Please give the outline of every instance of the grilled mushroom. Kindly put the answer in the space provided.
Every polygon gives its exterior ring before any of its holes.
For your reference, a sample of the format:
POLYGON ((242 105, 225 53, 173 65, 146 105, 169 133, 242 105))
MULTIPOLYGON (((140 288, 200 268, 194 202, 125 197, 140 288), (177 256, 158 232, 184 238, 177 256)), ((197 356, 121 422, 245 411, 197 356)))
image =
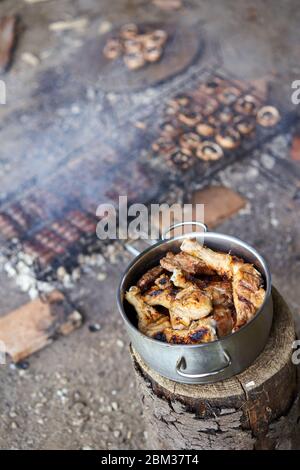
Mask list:
POLYGON ((264 127, 270 127, 275 125, 279 122, 280 118, 280 115, 278 111, 275 107, 271 106, 264 106, 258 111, 257 116, 257 123, 264 127))
POLYGON ((167 35, 166 31, 162 30, 155 30, 153 33, 149 34, 147 41, 147 42, 150 46, 159 47, 159 48, 163 46, 166 43, 168 35, 167 35))
POLYGON ((215 112, 219 106, 218 101, 213 98, 209 97, 208 96, 199 94, 197 92, 194 94, 194 98, 197 108, 198 108, 200 113, 204 116, 208 116, 215 112))
POLYGON ((137 37, 133 37, 124 41, 124 46, 125 52, 130 53, 138 53, 142 51, 142 44, 137 37))
POLYGON ((172 139, 165 137, 161 137, 152 143, 152 149, 155 153, 159 154, 163 154, 165 155, 170 154, 174 151, 176 147, 174 142, 172 139))
POLYGON ((116 39, 109 39, 106 44, 103 50, 103 53, 108 59, 113 60, 120 56, 120 55, 122 51, 122 47, 120 41, 116 39))
POLYGON ((183 134, 179 137, 179 144, 181 148, 182 151, 191 155, 193 154, 193 153, 197 148, 201 140, 199 136, 196 133, 192 132, 188 132, 183 134))
POLYGON ((146 61, 151 62, 156 62, 161 58, 162 54, 162 50, 160 47, 154 46, 148 46, 144 48, 144 57, 146 61))
POLYGON ((234 149, 238 147, 240 143, 240 136, 239 132, 232 127, 224 127, 220 129, 219 130, 215 137, 216 142, 222 147, 226 149, 234 149))
POLYGON ((220 93, 221 88, 224 87, 224 80, 218 77, 213 77, 207 81, 199 87, 199 91, 209 95, 216 95, 219 91, 220 93))
POLYGON ((212 125, 204 122, 200 122, 196 127, 196 131, 199 132, 197 133, 204 137, 210 137, 214 135, 216 131, 216 130, 215 126, 212 125))
POLYGON ((255 120, 246 116, 237 116, 234 120, 233 125, 236 130, 242 135, 249 135, 255 128, 255 120))
POLYGON ((135 37, 138 33, 138 29, 137 25, 133 23, 129 23, 122 26, 120 30, 120 36, 125 39, 130 39, 135 37))
POLYGON ((224 154, 222 148, 217 144, 213 142, 209 141, 204 141, 198 145, 196 152, 196 156, 201 159, 205 161, 212 161, 220 159, 224 154))
POLYGON ((145 60, 143 54, 140 52, 136 52, 134 53, 129 53, 124 55, 123 59, 125 64, 128 68, 132 70, 136 70, 140 68, 145 64, 145 60))
POLYGON ((221 124, 227 124, 231 122, 233 118, 233 113, 231 109, 227 106, 226 106, 218 112, 216 114, 216 118, 220 123, 221 124))
POLYGON ((240 91, 238 88, 234 87, 227 87, 217 96, 219 97, 217 97, 220 102, 226 105, 230 105, 234 103, 240 95, 240 91))
POLYGON ((179 131, 179 129, 177 125, 173 122, 171 121, 168 121, 164 122, 159 126, 160 130, 162 136, 172 137, 177 135, 179 131))
POLYGON ((234 107, 237 112, 241 114, 251 115, 255 115, 257 112, 259 105, 259 103, 257 99, 251 95, 248 94, 238 99, 234 107))
POLYGON ((168 105, 176 110, 181 110, 186 108, 190 105, 191 101, 190 97, 184 94, 179 94, 169 100, 168 105))
POLYGON ((181 151, 182 150, 176 150, 170 157, 170 162, 181 169, 182 170, 186 170, 190 168, 193 164, 193 159, 190 151, 185 150, 181 151))
POLYGON ((189 127, 193 127, 198 123, 201 118, 201 117, 199 114, 199 113, 192 111, 181 111, 178 116, 178 120, 185 125, 189 127))

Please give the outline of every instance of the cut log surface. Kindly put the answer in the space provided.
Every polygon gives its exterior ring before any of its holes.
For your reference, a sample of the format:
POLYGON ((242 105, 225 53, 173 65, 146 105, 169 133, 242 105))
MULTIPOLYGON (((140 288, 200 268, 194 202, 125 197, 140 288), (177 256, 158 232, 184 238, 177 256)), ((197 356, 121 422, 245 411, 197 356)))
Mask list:
POLYGON ((196 449, 289 449, 300 448, 300 411, 298 394, 297 369, 292 363, 293 343, 295 336, 293 319, 288 307, 278 292, 273 288, 274 319, 270 337, 265 349, 253 364, 242 373, 225 381, 207 385, 188 385, 175 382, 163 377, 148 367, 136 351, 131 350, 138 387, 138 393, 142 402, 148 435, 149 448, 177 450, 196 449))

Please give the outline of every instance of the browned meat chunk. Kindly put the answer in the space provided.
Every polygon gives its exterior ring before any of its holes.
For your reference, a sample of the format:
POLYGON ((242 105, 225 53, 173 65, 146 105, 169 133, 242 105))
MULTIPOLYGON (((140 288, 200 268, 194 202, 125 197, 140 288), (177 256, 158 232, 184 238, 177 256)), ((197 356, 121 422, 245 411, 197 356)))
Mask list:
POLYGON ((232 258, 229 254, 219 253, 212 250, 208 248, 204 247, 195 240, 191 239, 185 239, 180 247, 182 251, 191 255, 197 259, 198 258, 203 263, 211 269, 221 275, 225 275, 231 278, 232 276, 232 269, 231 264, 232 258))
POLYGON ((156 266, 146 272, 139 280, 137 283, 137 287, 143 291, 147 290, 163 272, 163 268, 160 266, 156 266))
POLYGON ((173 285, 170 278, 167 274, 162 274, 162 275, 158 277, 155 281, 155 285, 159 287, 161 289, 165 289, 174 287, 173 286, 173 285))
POLYGON ((217 339, 215 327, 215 321, 211 317, 207 317, 197 321, 193 321, 188 329, 180 330, 175 330, 172 328, 165 328, 164 332, 167 342, 175 344, 197 344, 209 342, 217 339))
POLYGON ((213 305, 233 306, 232 286, 231 281, 224 279, 213 279, 205 280, 197 279, 191 276, 184 274, 181 270, 175 269, 172 276, 171 275, 171 280, 176 287, 184 288, 197 285, 200 288, 212 298, 213 305))
POLYGON ((138 317, 138 328, 145 334, 155 339, 175 344, 196 344, 208 342, 224 337, 237 330, 246 323, 251 320, 263 303, 265 296, 262 277, 253 265, 231 255, 214 251, 201 245, 192 239, 187 239, 182 244, 181 248, 183 252, 177 254, 169 253, 161 260, 161 265, 151 269, 138 281, 138 286, 132 286, 126 294, 126 299, 135 307, 138 317), (170 271, 172 275, 165 273, 170 271))
POLYGON ((136 286, 132 286, 125 294, 126 299, 135 309, 137 313, 138 317, 138 327, 141 332, 149 336, 154 336, 158 333, 160 333, 165 329, 163 328, 171 327, 169 317, 166 315, 160 313, 153 307, 147 304, 142 298, 140 289, 136 286))
POLYGON ((225 307, 233 307, 233 302, 232 285, 229 280, 224 279, 222 280, 212 280, 207 283, 205 290, 212 298, 214 306, 221 305, 225 307))
POLYGON ((234 325, 234 320, 231 308, 222 306, 223 305, 218 305, 214 307, 212 315, 212 319, 216 322, 216 326, 217 334, 219 338, 226 336, 232 332, 234 325))
POLYGON ((210 297, 199 289, 197 286, 192 285, 182 290, 172 288, 164 289, 160 289, 155 286, 151 290, 146 292, 143 297, 146 303, 153 306, 160 305, 168 309, 169 309, 170 318, 173 329, 183 329, 189 326, 193 320, 197 320, 206 316, 212 311, 212 303, 210 297))
POLYGON ((265 296, 265 291, 261 284, 263 284, 261 275, 251 264, 238 262, 233 262, 233 296, 236 313, 236 323, 235 327, 239 327, 251 320, 263 303, 265 296))
POLYGON ((236 314, 236 320, 235 329, 239 327, 251 320, 264 301, 265 295, 265 291, 262 286, 263 283, 261 275, 252 264, 244 262, 228 254, 214 252, 213 250, 202 246, 194 240, 186 239, 182 244, 181 249, 186 252, 200 259, 214 269, 221 275, 225 275, 232 280, 233 298, 236 314))
POLYGON ((166 256, 160 260, 160 265, 166 270, 172 272, 176 269, 179 269, 186 272, 195 275, 203 274, 208 275, 216 274, 213 270, 208 268, 202 261, 186 253, 182 253, 174 254, 172 252, 168 252, 166 256))

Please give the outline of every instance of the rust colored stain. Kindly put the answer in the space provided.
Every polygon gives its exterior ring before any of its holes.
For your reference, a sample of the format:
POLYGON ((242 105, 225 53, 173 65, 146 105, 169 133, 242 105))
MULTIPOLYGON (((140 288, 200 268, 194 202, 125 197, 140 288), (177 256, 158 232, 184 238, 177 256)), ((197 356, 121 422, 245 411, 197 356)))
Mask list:
POLYGON ((4 72, 9 65, 11 61, 11 57, 16 38, 16 16, 8 16, 0 18, 0 72, 4 72))
POLYGON ((300 135, 296 135, 293 140, 292 145, 290 151, 290 155, 293 161, 300 161, 300 135))

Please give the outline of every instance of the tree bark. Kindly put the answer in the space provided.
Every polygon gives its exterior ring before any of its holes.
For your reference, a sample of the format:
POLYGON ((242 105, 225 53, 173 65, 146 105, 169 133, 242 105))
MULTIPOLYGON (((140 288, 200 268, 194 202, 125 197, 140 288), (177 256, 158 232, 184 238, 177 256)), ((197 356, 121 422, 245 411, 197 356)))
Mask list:
POLYGON ((207 385, 192 385, 177 383, 163 377, 148 367, 136 351, 131 351, 137 382, 139 396, 142 402, 150 449, 167 449, 171 450, 204 449, 300 449, 300 410, 298 393, 297 370, 291 359, 293 350, 292 345, 295 338, 293 319, 288 307, 278 292, 274 288, 273 292, 274 312, 274 319, 270 337, 265 349, 257 359, 246 371, 225 381, 207 385))

